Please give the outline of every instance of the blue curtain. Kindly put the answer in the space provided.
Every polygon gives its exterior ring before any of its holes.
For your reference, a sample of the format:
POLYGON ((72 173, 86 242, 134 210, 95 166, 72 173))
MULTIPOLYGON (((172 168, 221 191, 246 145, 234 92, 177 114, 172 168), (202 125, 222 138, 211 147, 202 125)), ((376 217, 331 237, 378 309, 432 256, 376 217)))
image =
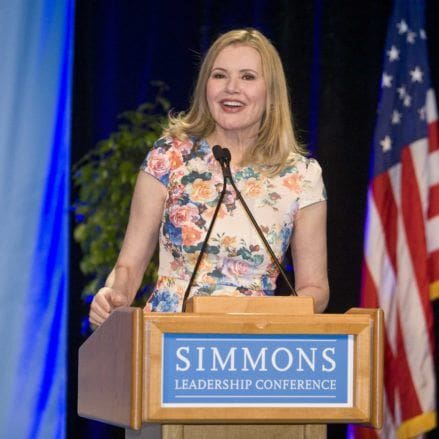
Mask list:
POLYGON ((0 437, 20 438, 63 438, 65 434, 66 388, 66 348, 68 264, 68 245, 70 114, 74 0, 0 0, 0 167, 0 308, 0 437))

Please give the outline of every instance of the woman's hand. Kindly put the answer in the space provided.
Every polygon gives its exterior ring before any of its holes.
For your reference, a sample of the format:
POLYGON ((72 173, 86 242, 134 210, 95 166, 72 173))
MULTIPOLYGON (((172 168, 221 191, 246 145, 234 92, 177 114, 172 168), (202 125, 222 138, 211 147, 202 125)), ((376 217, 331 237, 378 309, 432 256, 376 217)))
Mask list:
POLYGON ((128 225, 121 251, 115 266, 107 278, 105 286, 98 291, 91 303, 89 317, 90 323, 98 326, 106 320, 114 309, 125 306, 129 306, 133 301, 140 285, 146 268, 154 252, 158 241, 159 231, 167 191, 165 186, 151 175, 141 171, 138 176, 132 200, 128 225))
POLYGON ((109 287, 103 287, 98 291, 94 297, 90 307, 89 319, 91 324, 98 326, 102 324, 110 315, 113 310, 117 308, 129 306, 129 302, 127 297, 114 289, 109 287))

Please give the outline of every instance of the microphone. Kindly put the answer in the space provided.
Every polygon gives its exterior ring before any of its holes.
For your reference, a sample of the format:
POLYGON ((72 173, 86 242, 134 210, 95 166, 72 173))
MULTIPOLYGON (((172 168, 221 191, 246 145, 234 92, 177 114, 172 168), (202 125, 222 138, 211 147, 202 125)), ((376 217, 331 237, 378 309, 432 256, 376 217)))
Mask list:
POLYGON ((230 152, 227 148, 223 148, 219 145, 215 145, 212 149, 215 159, 220 163, 225 181, 227 178, 232 179, 232 176, 230 166, 231 156, 230 152))
POLYGON ((230 149, 218 147, 223 151, 216 154, 220 154, 221 162, 220 162, 223 170, 224 180, 225 182, 228 178, 231 184, 235 191, 237 196, 251 221, 258 233, 265 246, 276 266, 279 270, 289 289, 290 289, 291 295, 297 296, 297 292, 295 290, 274 252, 266 239, 264 234, 257 223, 254 217, 237 187, 232 176, 230 165, 231 157, 230 149))
MULTIPOLYGON (((226 175, 224 170, 226 165, 226 161, 227 159, 221 146, 215 145, 212 149, 213 154, 216 160, 218 160, 223 170, 223 186, 213 215, 207 232, 194 267, 192 274, 187 287, 184 294, 182 302, 182 312, 186 312, 186 302, 188 297, 200 265, 202 258, 205 253, 207 248, 207 244, 211 234, 213 227, 218 215, 219 209, 226 192, 227 186, 226 175)), ((229 172, 230 174, 230 167, 229 172)))
POLYGON ((213 154, 216 160, 220 162, 221 164, 221 162, 224 157, 224 149, 219 145, 214 145, 212 149, 213 154))

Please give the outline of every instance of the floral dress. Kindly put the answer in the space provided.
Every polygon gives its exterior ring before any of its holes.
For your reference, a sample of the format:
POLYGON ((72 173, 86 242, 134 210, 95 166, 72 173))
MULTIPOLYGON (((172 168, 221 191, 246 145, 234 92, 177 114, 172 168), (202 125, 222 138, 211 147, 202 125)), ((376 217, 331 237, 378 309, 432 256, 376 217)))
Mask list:
MULTIPOLYGON (((158 140, 140 168, 158 180, 168 189, 160 230, 159 245, 159 268, 157 284, 145 307, 148 311, 173 312, 181 310, 182 300, 208 229, 223 186, 223 178, 220 165, 213 156, 210 146, 202 139, 189 138, 184 141, 166 137, 158 140)), ((278 270, 229 182, 228 188, 210 237, 206 253, 203 257, 189 295, 261 296, 274 294, 278 270)), ((293 229, 295 214, 299 208, 327 199, 319 165, 314 159, 309 159, 297 154, 293 164, 287 166, 277 175, 271 178, 252 166, 238 167, 232 165, 232 172, 236 184, 277 257, 282 260, 288 247, 293 229)))

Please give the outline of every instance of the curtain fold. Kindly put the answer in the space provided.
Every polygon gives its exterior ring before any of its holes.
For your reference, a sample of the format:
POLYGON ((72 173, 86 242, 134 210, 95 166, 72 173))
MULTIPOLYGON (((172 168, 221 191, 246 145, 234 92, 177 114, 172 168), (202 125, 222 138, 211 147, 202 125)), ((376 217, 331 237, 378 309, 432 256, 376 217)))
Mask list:
POLYGON ((66 341, 68 290, 68 241, 71 91, 73 47, 74 0, 17 0, 0 3, 0 52, 2 56, 0 67, 0 209, 2 216, 0 231, 0 360, 1 365, 0 384, 2 395, 0 402, 0 437, 29 438, 61 438, 65 436, 66 406, 66 341))

